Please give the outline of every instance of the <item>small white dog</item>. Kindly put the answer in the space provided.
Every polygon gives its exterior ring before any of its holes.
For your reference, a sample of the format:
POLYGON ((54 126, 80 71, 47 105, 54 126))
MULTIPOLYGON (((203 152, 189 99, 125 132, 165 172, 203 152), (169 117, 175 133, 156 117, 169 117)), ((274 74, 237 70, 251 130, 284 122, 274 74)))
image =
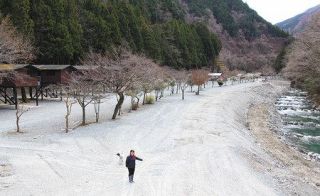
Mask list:
POLYGON ((119 157, 119 162, 118 163, 119 165, 123 165, 123 156, 120 155, 120 153, 115 154, 119 157))

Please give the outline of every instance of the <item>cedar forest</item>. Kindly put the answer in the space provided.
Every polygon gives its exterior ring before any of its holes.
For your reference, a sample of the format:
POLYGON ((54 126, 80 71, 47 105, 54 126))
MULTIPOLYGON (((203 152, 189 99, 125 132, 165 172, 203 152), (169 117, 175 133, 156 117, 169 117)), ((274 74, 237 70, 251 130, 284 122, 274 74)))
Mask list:
MULTIPOLYGON (((8 15, 21 33, 31 39, 38 50, 37 57, 34 63, 53 64, 77 64, 90 51, 101 53, 109 51, 114 46, 125 44, 135 53, 142 53, 155 60, 160 64, 176 68, 199 68, 213 64, 222 47, 220 40, 215 34, 210 32, 206 25, 199 22, 187 23, 185 19, 186 11, 177 0, 48 0, 1 0, 0 5, 0 10, 2 17, 8 15)), ((193 16, 205 16, 209 8, 228 34, 235 37, 241 28, 248 40, 257 37, 266 32, 275 37, 287 37, 286 33, 267 22, 240 0, 187 0, 189 11, 193 16), (238 23, 231 15, 233 9, 246 14, 238 23), (266 23, 266 28, 260 29, 253 26, 256 21, 266 23)))

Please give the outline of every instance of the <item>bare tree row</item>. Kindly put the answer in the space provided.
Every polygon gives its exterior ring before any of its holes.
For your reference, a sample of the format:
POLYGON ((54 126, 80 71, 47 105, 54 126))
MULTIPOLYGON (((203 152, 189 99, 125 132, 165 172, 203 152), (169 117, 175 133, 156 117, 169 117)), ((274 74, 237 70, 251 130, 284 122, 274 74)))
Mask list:
POLYGON ((182 91, 182 98, 184 101, 186 88, 190 85, 198 85, 198 90, 196 94, 199 94, 200 86, 204 84, 208 81, 208 72, 203 70, 197 70, 190 72, 183 70, 176 70, 165 67, 161 67, 151 60, 141 55, 133 54, 128 50, 121 48, 113 49, 114 53, 102 55, 104 54, 91 53, 87 58, 82 61, 82 65, 89 65, 93 68, 82 72, 71 74, 68 84, 61 85, 59 90, 62 92, 64 101, 66 106, 66 130, 68 133, 69 127, 69 118, 74 104, 78 103, 82 109, 82 125, 86 125, 86 107, 90 104, 94 105, 96 116, 96 122, 99 122, 100 106, 102 101, 113 94, 117 95, 117 102, 113 112, 112 119, 116 119, 117 115, 121 115, 121 110, 126 96, 131 97, 131 110, 136 110, 140 104, 145 104, 149 94, 153 92, 156 102, 163 97, 165 89, 172 86, 176 93, 182 91))

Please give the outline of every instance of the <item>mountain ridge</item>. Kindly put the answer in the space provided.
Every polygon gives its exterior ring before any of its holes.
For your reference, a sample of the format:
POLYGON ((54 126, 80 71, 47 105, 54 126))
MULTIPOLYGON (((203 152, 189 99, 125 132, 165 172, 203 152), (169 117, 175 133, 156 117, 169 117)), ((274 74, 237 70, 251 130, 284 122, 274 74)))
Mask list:
POLYGON ((241 0, 117 0, 68 0, 57 0, 53 2, 24 0, 2 0, 0 4, 0 12, 5 16, 10 16, 18 30, 34 39, 36 46, 40 50, 36 63, 54 63, 59 64, 76 63, 90 51, 105 52, 114 46, 126 42, 133 52, 143 53, 161 64, 177 68, 194 68, 206 66, 214 66, 214 62, 218 57, 225 62, 230 69, 239 69, 247 71, 251 71, 263 68, 272 64, 287 38, 287 34, 263 19, 257 13, 241 0))
POLYGON ((291 34, 294 35, 301 33, 305 28, 307 23, 310 21, 312 16, 318 13, 320 13, 320 4, 316 6, 309 9, 304 12, 286 20, 282 22, 276 24, 278 27, 285 31, 286 31, 291 34))

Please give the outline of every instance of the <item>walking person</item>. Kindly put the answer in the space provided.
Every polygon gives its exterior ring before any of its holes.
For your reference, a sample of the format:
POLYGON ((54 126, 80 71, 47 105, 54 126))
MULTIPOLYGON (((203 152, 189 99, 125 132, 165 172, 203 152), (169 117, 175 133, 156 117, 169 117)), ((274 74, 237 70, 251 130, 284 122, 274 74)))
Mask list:
POLYGON ((135 156, 135 152, 134 150, 130 150, 130 155, 127 157, 126 162, 126 167, 128 168, 129 174, 129 182, 131 183, 135 182, 133 180, 135 169, 135 161, 137 160, 142 161, 144 160, 140 158, 135 156))

